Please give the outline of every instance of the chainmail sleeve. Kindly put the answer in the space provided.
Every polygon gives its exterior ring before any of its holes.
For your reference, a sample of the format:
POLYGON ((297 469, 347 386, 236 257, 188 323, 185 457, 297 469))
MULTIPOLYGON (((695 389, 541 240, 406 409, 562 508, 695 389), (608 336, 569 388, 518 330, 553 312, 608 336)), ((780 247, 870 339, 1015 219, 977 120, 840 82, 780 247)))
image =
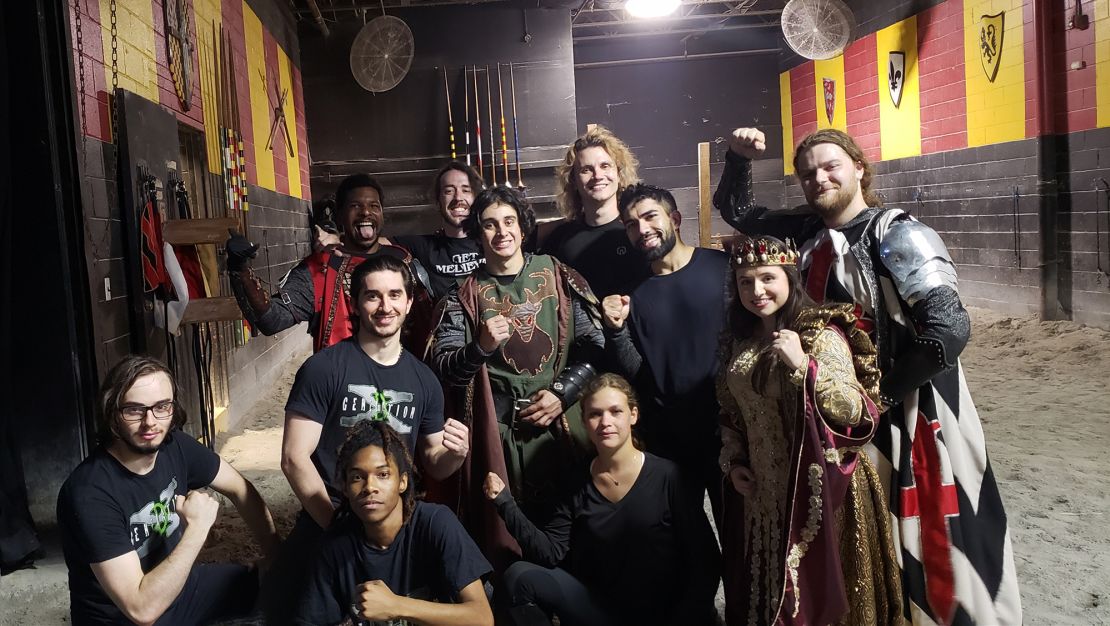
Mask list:
POLYGON ((433 352, 433 364, 442 381, 453 387, 464 387, 470 383, 491 354, 483 352, 476 339, 467 343, 466 320, 456 292, 454 290, 445 298, 443 315, 435 331, 435 338, 433 352))

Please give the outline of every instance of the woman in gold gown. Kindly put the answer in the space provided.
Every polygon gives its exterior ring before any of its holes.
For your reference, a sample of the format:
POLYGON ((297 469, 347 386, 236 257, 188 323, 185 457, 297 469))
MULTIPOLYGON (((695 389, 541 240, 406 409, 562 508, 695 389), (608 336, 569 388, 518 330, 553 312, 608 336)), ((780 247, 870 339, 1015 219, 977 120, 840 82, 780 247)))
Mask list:
POLYGON ((745 240, 733 249, 729 327, 722 341, 722 362, 716 387, 722 408, 722 469, 725 475, 725 507, 721 535, 728 625, 882 625, 902 623, 900 577, 893 547, 887 506, 875 467, 861 448, 876 431, 879 374, 874 347, 864 331, 857 329, 850 304, 817 305, 805 294, 796 265, 798 255, 792 244, 768 237, 745 240))

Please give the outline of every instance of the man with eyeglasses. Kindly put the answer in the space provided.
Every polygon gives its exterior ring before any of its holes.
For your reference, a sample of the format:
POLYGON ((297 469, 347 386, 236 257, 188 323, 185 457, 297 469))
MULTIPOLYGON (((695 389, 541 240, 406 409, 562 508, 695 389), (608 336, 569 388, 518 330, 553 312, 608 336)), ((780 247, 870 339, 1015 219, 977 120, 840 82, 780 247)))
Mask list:
POLYGON ((195 624, 248 614, 254 606, 259 583, 256 570, 233 564, 194 564, 219 513, 219 502, 200 489, 211 488, 229 499, 256 538, 265 557, 270 556, 279 541, 270 512, 255 487, 219 456, 180 430, 187 417, 175 400, 178 386, 164 364, 150 357, 130 355, 110 370, 97 396, 97 423, 100 445, 69 475, 58 496, 57 515, 69 577, 72 624, 195 624))

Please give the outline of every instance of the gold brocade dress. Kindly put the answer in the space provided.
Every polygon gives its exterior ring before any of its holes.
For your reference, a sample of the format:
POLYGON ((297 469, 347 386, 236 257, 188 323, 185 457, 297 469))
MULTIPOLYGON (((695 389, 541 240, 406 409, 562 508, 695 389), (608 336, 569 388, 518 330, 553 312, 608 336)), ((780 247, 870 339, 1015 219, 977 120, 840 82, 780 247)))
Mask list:
MULTIPOLYGON (((784 577, 797 576, 798 558, 788 559, 789 525, 792 504, 807 506, 808 493, 795 493, 790 470, 797 444, 796 417, 803 408, 803 391, 809 364, 791 373, 778 361, 772 367, 763 391, 756 390, 751 379, 758 359, 769 346, 755 339, 733 341, 717 387, 722 409, 722 462, 748 467, 754 476, 753 491, 748 498, 736 494, 726 476, 725 485, 726 499, 735 504, 725 507, 722 536, 727 620, 729 626, 812 623, 784 598, 784 577)), ((840 448, 827 453, 856 454, 858 460, 841 505, 835 510, 834 521, 849 611, 837 623, 854 626, 902 624, 900 577, 894 553, 885 497, 873 463, 856 448, 840 448)), ((800 332, 807 355, 816 362, 815 404, 826 425, 835 430, 868 425, 863 420, 874 420, 853 365, 852 353, 840 332, 824 327, 800 332)), ((799 587, 795 593, 821 593, 799 587)))

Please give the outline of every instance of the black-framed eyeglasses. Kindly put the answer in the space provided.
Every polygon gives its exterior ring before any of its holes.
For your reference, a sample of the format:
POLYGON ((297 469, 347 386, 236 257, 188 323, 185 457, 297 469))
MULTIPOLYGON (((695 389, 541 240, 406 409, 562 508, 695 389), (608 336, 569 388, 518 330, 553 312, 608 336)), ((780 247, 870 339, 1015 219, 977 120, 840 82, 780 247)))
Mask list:
POLYGON ((144 419, 148 411, 151 412, 156 419, 162 420, 171 418, 174 414, 176 404, 171 400, 166 400, 150 406, 140 405, 132 405, 121 407, 120 410, 121 417, 126 421, 131 422, 138 422, 144 419))

